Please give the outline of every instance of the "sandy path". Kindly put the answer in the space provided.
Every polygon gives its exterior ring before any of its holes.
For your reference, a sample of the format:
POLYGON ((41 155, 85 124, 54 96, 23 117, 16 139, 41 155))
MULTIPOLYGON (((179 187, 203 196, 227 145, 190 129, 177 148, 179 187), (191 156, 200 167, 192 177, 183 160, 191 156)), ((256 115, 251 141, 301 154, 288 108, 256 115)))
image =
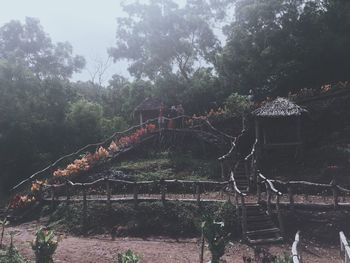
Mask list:
MULTIPOLYGON (((141 263, 174 263, 199 262, 198 257, 199 249, 197 239, 183 239, 177 240, 169 238, 159 237, 154 237, 146 239, 136 238, 119 238, 113 241, 107 236, 95 236, 87 238, 73 236, 62 234, 62 239, 59 244, 57 251, 54 258, 56 263, 60 262, 75 263, 112 263, 118 253, 131 249, 142 256, 141 263)), ((303 247, 303 256, 304 262, 321 263, 327 263, 331 262, 335 263, 340 262, 338 247, 324 247, 309 243, 303 247)), ((15 231, 17 232, 14 238, 15 245, 27 259, 34 260, 34 255, 28 242, 32 240, 36 229, 40 226, 36 223, 32 222, 9 228, 7 231, 15 231)), ((237 243, 233 243, 228 246, 226 254, 224 258, 228 263, 243 263, 242 255, 253 256, 253 249, 246 245, 237 243)), ((282 254, 286 252, 290 253, 290 244, 265 246, 272 254, 282 254)), ((208 262, 210 254, 207 250, 204 257, 208 262)))

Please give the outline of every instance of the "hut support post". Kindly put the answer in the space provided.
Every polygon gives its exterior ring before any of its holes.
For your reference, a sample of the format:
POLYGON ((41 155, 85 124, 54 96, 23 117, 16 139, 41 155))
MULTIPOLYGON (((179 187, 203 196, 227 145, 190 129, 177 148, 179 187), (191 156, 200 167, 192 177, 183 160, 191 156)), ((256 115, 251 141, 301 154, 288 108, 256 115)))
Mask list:
POLYGON ((257 176, 257 197, 258 195, 257 202, 260 203, 261 201, 261 189, 260 178, 261 177, 257 176))

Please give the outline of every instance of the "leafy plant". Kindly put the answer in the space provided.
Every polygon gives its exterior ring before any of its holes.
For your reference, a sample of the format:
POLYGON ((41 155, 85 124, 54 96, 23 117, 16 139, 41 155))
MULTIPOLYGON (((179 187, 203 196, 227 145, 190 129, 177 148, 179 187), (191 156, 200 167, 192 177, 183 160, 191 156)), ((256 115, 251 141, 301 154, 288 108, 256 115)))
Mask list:
POLYGON ((116 263, 139 263, 141 258, 140 256, 135 253, 132 250, 128 249, 125 253, 120 253, 118 254, 116 263))
POLYGON ((14 232, 10 232, 10 244, 6 251, 1 251, 0 249, 0 263, 25 263, 27 262, 19 253, 15 247, 13 243, 13 238, 14 232))
POLYGON ((40 228, 36 233, 36 237, 34 241, 32 243, 32 248, 34 251, 36 258, 36 263, 52 263, 53 261, 53 254, 54 254, 56 250, 58 245, 58 241, 55 237, 55 235, 53 231, 47 230, 40 228))
POLYGON ((293 263, 293 260, 292 256, 290 256, 287 252, 286 254, 285 252, 283 257, 277 256, 274 262, 275 263, 293 263))
POLYGON ((224 223, 222 222, 218 222, 214 221, 213 217, 207 215, 202 223, 202 228, 203 234, 208 243, 210 252, 211 252, 212 256, 210 263, 218 263, 220 262, 220 258, 224 255, 225 251, 225 248, 228 242, 228 237, 230 236, 226 234, 224 228, 224 223))

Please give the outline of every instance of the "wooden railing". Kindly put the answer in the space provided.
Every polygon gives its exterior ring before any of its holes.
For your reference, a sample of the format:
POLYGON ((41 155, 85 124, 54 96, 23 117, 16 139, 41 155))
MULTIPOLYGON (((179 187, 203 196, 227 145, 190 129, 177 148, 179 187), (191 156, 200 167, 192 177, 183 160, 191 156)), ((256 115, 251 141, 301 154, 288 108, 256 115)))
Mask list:
POLYGON ((245 193, 241 192, 237 186, 234 176, 234 174, 231 170, 230 180, 231 188, 234 193, 236 210, 236 214, 237 220, 241 221, 241 227, 243 238, 246 238, 247 226, 247 211, 245 203, 245 199, 246 195, 245 193), (241 208, 242 215, 240 215, 240 206, 241 208))
POLYGON ((316 183, 304 181, 292 181, 286 182, 278 180, 270 180, 276 185, 278 185, 278 187, 282 192, 287 194, 288 196, 289 203, 292 209, 294 207, 295 201, 294 197, 296 194, 300 194, 304 195, 307 200, 309 195, 323 196, 324 198, 327 196, 332 196, 333 201, 332 202, 335 209, 339 207, 339 200, 341 195, 344 197, 350 194, 350 190, 338 185, 333 181, 331 183, 327 184, 316 183))
POLYGON ((295 236, 295 239, 292 245, 292 253, 293 263, 300 263, 304 262, 302 260, 301 250, 300 248, 301 246, 300 235, 300 231, 298 231, 295 236))
POLYGON ((346 238, 345 234, 341 231, 340 233, 339 231, 340 243, 340 256, 343 263, 350 263, 350 249, 347 238, 346 238))

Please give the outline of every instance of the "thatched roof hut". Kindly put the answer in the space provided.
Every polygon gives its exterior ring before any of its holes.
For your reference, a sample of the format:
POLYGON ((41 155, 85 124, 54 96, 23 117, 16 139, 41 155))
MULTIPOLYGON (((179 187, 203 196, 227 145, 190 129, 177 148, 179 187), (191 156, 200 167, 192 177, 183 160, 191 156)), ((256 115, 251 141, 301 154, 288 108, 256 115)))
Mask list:
POLYGON ((140 103, 135 109, 135 113, 141 112, 144 111, 155 111, 153 110, 159 111, 160 108, 162 104, 161 100, 160 100, 156 98, 150 98, 148 97, 140 103))
POLYGON ((160 112, 160 108, 161 108, 163 104, 162 101, 156 98, 150 98, 148 97, 143 101, 135 108, 134 113, 139 115, 140 123, 141 124, 146 121, 150 119, 153 119, 158 117, 160 112))
POLYGON ((259 143, 261 150, 266 149, 277 148, 289 146, 295 146, 299 147, 302 143, 301 128, 301 118, 303 113, 307 112, 305 109, 285 98, 280 97, 268 103, 253 111, 252 113, 255 118, 255 136, 259 143))
POLYGON ((306 111, 306 110, 296 104, 285 98, 283 98, 279 97, 279 98, 267 103, 261 107, 255 110, 252 114, 259 117, 282 117, 295 116, 299 116, 308 111, 306 111))

